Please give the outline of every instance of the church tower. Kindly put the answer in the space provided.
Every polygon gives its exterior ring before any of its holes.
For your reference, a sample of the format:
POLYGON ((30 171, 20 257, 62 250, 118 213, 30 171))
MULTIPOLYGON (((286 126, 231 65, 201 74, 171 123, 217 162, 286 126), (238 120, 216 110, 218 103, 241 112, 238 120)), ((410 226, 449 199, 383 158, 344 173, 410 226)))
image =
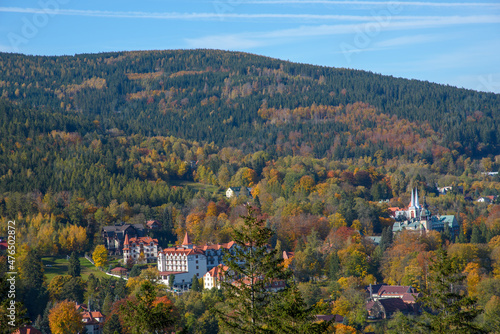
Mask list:
POLYGON ((408 208, 408 215, 409 219, 420 218, 420 206, 418 198, 418 191, 416 188, 411 190, 411 200, 410 204, 408 208))

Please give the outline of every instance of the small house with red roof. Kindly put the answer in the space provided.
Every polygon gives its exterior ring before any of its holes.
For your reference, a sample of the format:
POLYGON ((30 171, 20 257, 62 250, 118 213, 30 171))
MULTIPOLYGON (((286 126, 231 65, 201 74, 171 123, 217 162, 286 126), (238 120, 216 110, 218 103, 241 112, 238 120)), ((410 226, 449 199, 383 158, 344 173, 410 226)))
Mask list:
POLYGON ((23 327, 18 329, 11 334, 43 334, 41 331, 29 325, 23 327))
POLYGON ((161 227, 161 223, 156 220, 150 220, 146 222, 146 228, 152 230, 159 230, 161 227))
POLYGON ((102 334, 102 331, 105 319, 104 315, 101 312, 97 311, 92 312, 88 311, 84 311, 86 312, 82 312, 82 321, 85 325, 86 331, 87 334, 102 334))
POLYGON ((216 267, 215 267, 210 270, 203 276, 204 288, 206 289, 210 289, 215 288, 220 289, 221 287, 221 282, 224 278, 225 274, 228 270, 229 268, 221 264, 216 267))
POLYGON ((402 299, 398 298, 386 298, 373 301, 369 301, 366 305, 366 309, 370 317, 377 319, 387 319, 392 317, 394 313, 398 312, 398 311, 404 314, 410 314, 410 309, 408 305, 404 303, 402 299))

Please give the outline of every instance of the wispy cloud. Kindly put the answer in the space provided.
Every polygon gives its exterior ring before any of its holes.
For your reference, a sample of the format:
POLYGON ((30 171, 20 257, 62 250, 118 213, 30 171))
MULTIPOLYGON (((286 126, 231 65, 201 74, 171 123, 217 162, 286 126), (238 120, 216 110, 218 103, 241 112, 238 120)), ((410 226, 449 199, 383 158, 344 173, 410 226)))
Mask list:
MULTIPOLYGON (((374 15, 342 15, 320 14, 305 14, 283 13, 219 13, 213 12, 191 13, 165 12, 120 11, 81 10, 63 9, 52 10, 48 9, 36 8, 8 7, 0 7, 0 12, 34 14, 41 14, 71 16, 118 18, 152 19, 169 20, 195 20, 246 19, 273 19, 321 20, 340 21, 370 21, 374 19, 374 15)), ((448 16, 417 16, 391 15, 390 20, 442 20, 450 17, 448 16)), ((483 16, 488 22, 492 15, 483 16)))
MULTIPOLYGON (((250 45, 254 44, 259 46, 283 43, 300 38, 347 34, 355 33, 364 29, 367 23, 357 23, 353 24, 320 25, 310 26, 302 26, 290 29, 284 29, 265 32, 250 32, 235 34, 228 34, 207 36, 185 40, 189 47, 210 47, 210 41, 217 41, 218 48, 225 49, 235 49, 232 43, 235 41, 244 40, 246 45, 250 45)), ((500 23, 500 16, 493 15, 489 16, 458 16, 444 17, 438 20, 434 19, 413 20, 405 21, 389 21, 382 24, 375 20, 369 23, 377 26, 380 31, 409 30, 441 27, 472 24, 500 23)), ((386 41, 386 45, 379 45, 378 47, 388 48, 392 42, 393 45, 405 42, 404 39, 396 40, 386 41)), ((425 38, 421 35, 418 39, 422 40, 425 38)))
POLYGON ((496 3, 486 3, 464 2, 434 2, 412 1, 347 1, 313 0, 251 0, 249 1, 245 1, 246 4, 314 4, 337 5, 352 5, 389 6, 393 5, 402 6, 410 6, 433 7, 495 7, 500 8, 500 4, 496 3))
POLYGON ((12 46, 4 45, 0 44, 0 52, 7 52, 9 53, 14 52, 18 52, 20 51, 16 48, 12 46))
POLYGON ((419 34, 417 35, 404 36, 385 40, 375 43, 373 47, 386 48, 390 48, 408 45, 413 45, 426 43, 440 41, 447 39, 449 39, 450 35, 440 34, 419 34))

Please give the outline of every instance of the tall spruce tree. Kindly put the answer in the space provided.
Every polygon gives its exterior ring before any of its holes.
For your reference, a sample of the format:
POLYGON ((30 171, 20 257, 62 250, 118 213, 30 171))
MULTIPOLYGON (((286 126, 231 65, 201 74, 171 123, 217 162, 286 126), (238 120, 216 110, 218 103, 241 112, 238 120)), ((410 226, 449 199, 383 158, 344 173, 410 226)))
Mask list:
POLYGON ((202 290, 197 276, 195 274, 192 279, 192 285, 191 289, 194 291, 199 292, 202 290))
POLYGON ((422 320, 421 325, 432 333, 486 333, 486 331, 479 327, 474 321, 478 315, 482 313, 482 310, 478 308, 477 300, 462 293, 458 289, 465 278, 460 271, 453 258, 450 258, 445 250, 438 250, 436 259, 430 267, 431 272, 429 286, 429 290, 420 300, 424 307, 423 322, 422 320))
POLYGON ((75 252, 72 252, 69 260, 68 273, 70 275, 73 277, 75 277, 80 276, 81 272, 80 262, 75 252))
POLYGON ((283 260, 276 256, 276 250, 268 247, 268 242, 272 236, 272 230, 266 227, 263 220, 256 218, 256 212, 251 207, 247 216, 243 216, 244 222, 241 227, 234 229, 233 237, 236 244, 234 251, 225 255, 225 263, 228 267, 225 278, 222 282, 222 286, 225 297, 224 303, 219 304, 216 313, 224 330, 231 333, 321 333, 326 331, 329 323, 314 323, 314 309, 307 307, 292 278, 292 273, 283 267, 283 260), (278 281, 286 282, 286 286, 283 290, 273 291, 272 286, 278 281))

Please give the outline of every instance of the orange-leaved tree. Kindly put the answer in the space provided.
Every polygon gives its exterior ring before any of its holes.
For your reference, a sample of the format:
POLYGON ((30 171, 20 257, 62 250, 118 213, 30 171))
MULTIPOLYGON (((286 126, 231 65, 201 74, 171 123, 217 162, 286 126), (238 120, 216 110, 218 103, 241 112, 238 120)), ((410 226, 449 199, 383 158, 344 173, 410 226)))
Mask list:
POLYGON ((58 334, 77 333, 83 331, 84 327, 81 314, 76 308, 76 304, 67 300, 57 304, 50 310, 49 317, 49 325, 51 330, 53 334, 58 334))

